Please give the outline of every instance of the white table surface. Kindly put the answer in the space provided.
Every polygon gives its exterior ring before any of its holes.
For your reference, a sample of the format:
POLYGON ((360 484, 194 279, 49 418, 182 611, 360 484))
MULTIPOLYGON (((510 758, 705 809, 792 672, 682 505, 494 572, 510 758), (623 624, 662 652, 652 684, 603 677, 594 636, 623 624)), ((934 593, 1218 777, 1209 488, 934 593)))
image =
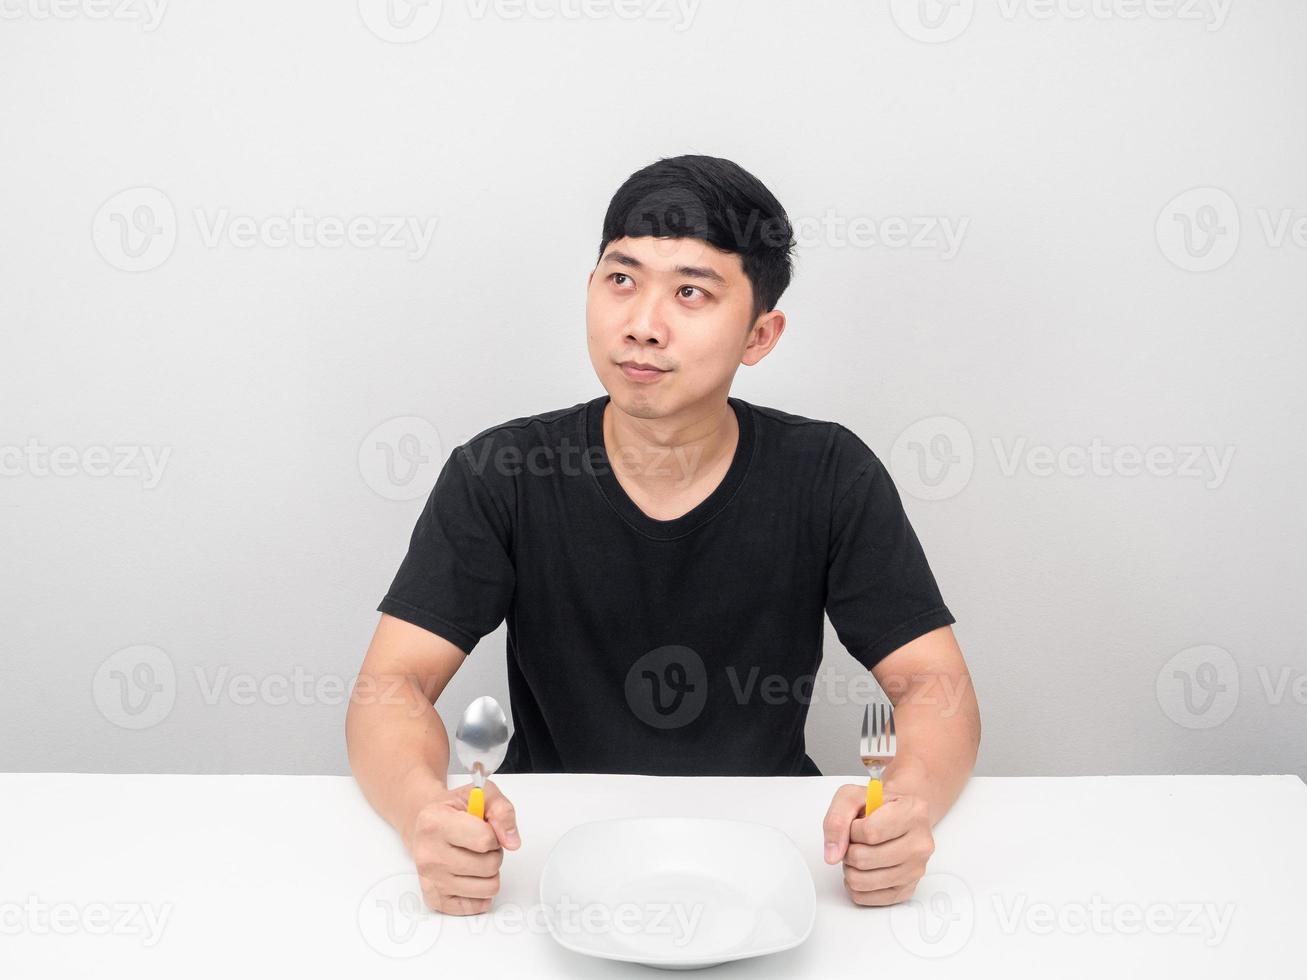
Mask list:
POLYGON ((578 955, 555 944, 540 916, 537 879, 551 846, 566 829, 585 820, 648 815, 730 816, 770 824, 786 832, 805 855, 817 887, 817 919, 808 941, 784 953, 719 965, 708 973, 722 978, 869 975, 952 977, 1290 977, 1307 975, 1307 786, 1296 776, 1145 776, 1054 778, 974 778, 935 832, 937 848, 914 901, 887 908, 855 907, 842 890, 839 868, 821 861, 821 821, 834 789, 852 778, 674 778, 598 775, 503 775, 496 778, 518 808, 523 847, 506 853, 494 911, 469 918, 422 911, 386 934, 375 912, 417 882, 397 835, 375 815, 349 777, 44 774, 0 774, 0 977, 321 977, 436 976, 549 977, 665 976, 644 967, 578 955))

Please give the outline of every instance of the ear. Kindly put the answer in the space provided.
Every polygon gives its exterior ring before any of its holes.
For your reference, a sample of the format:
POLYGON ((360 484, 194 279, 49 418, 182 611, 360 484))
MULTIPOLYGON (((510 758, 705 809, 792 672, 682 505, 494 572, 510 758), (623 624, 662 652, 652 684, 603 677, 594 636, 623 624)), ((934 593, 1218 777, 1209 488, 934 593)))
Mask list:
POLYGON ((751 366, 762 360, 777 344, 785 328, 786 320, 784 313, 777 309, 761 315, 750 330, 750 337, 741 360, 746 366, 751 366))

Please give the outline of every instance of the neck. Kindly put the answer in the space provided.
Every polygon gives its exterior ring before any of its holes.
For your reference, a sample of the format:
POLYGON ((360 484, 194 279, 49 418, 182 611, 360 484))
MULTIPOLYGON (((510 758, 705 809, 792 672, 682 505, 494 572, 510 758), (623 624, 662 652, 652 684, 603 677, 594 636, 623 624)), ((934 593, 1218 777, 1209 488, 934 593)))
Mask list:
POLYGON ((605 446, 612 468, 625 479, 649 491, 684 489, 716 472, 724 462, 728 466, 738 444, 739 424, 734 411, 724 397, 705 405, 692 407, 662 418, 643 418, 623 412, 610 398, 605 406, 603 424, 605 446))

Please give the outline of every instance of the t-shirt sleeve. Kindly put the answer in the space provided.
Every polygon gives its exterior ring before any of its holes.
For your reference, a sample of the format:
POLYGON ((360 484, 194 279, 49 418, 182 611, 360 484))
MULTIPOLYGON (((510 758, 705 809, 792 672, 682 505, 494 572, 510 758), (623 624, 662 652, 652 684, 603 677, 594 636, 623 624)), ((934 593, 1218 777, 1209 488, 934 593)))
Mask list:
POLYGON ((440 635, 469 654, 482 637, 496 629, 508 613, 515 585, 510 514, 471 467, 463 446, 455 449, 445 464, 414 527, 407 552, 378 610, 440 635))
POLYGON ((840 640, 853 657, 869 669, 894 650, 929 631, 956 621, 944 602, 922 548, 904 510, 899 493, 884 465, 868 448, 861 470, 834 504, 829 555, 826 610, 840 640))

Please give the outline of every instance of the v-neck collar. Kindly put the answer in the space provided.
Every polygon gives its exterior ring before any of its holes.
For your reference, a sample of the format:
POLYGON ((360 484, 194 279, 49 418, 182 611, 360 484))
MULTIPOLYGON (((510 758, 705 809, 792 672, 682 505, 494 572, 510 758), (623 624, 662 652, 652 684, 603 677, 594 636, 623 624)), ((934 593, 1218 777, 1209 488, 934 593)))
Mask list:
POLYGON ((604 410, 611 397, 605 393, 587 403, 581 422, 587 452, 586 456, 592 463, 592 472, 598 488, 609 504, 627 523, 646 536, 666 541, 682 536, 711 519, 731 501, 746 475, 754 452, 755 426, 751 407, 747 402, 728 396, 728 402, 736 414, 739 432, 735 454, 724 478, 705 499, 685 514, 671 520, 658 520, 647 515, 634 503, 618 481, 609 460, 604 439, 603 424, 604 410))

